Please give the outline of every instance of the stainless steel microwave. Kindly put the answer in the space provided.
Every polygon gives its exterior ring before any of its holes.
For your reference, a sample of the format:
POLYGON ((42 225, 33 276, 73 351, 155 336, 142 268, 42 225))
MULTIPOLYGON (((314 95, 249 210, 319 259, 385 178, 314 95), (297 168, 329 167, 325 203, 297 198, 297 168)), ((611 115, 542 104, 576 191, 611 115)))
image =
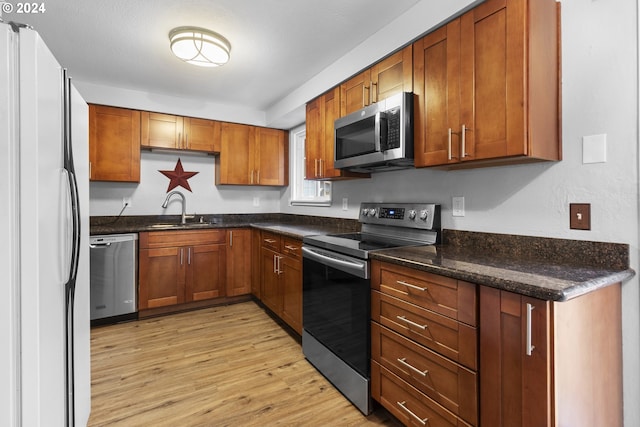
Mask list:
POLYGON ((403 92, 363 108, 335 121, 335 167, 360 172, 372 172, 413 167, 414 161, 413 128, 413 93, 403 92))

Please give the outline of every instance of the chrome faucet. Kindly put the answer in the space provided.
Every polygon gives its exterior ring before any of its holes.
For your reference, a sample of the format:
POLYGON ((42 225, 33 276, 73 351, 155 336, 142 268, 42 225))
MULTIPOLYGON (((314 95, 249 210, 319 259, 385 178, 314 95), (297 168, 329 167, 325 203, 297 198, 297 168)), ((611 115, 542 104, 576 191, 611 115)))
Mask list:
POLYGON ((181 197, 182 209, 181 220, 181 224, 185 224, 188 217, 190 219, 195 217, 195 213, 194 215, 186 215, 186 200, 184 194, 183 194, 179 191, 176 190, 169 193, 168 193, 162 205, 162 208, 166 208, 168 204, 168 203, 173 195, 177 195, 181 197))

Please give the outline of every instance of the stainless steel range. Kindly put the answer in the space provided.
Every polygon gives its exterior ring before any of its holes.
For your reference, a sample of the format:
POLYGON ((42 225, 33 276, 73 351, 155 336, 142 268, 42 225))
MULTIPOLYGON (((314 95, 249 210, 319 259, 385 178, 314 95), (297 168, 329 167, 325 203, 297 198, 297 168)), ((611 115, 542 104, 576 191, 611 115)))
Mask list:
POLYGON ((372 412, 369 386, 370 370, 370 275, 369 256, 372 251, 402 246, 435 244, 440 242, 440 206, 436 204, 418 203, 362 203, 359 218, 362 225, 360 233, 308 236, 303 239, 303 327, 302 346, 305 357, 357 407, 365 414, 372 412))

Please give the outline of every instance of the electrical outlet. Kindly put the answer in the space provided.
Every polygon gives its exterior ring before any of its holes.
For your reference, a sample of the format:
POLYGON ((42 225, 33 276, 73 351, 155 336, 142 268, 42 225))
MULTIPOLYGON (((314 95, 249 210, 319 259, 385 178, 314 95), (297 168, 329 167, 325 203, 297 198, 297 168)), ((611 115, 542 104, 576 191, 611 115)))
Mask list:
POLYGON ((343 198, 342 201, 342 210, 347 211, 348 209, 348 198, 343 198))
POLYGON ((464 197, 460 196, 461 197, 452 197, 452 206, 453 204, 452 212, 452 216, 459 217, 464 217, 465 215, 465 204, 464 197))
POLYGON ((132 207, 132 204, 131 197, 123 197, 122 202, 122 207, 125 208, 125 207, 128 208, 132 207))
POLYGON ((260 205, 260 198, 258 197, 254 197, 253 200, 253 206, 255 207, 259 207, 260 205))
POLYGON ((576 204, 570 204, 570 229, 585 230, 591 230, 590 215, 590 204, 584 203, 579 204, 575 203, 576 204))

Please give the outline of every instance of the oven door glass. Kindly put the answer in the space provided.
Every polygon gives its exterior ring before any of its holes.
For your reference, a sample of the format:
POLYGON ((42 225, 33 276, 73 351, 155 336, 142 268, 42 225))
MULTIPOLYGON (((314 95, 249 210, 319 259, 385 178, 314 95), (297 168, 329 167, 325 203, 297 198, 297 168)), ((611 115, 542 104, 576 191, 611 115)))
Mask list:
POLYGON ((306 332, 312 336, 363 376, 369 379, 370 337, 370 279, 364 279, 314 260, 303 258, 303 326, 306 332))

